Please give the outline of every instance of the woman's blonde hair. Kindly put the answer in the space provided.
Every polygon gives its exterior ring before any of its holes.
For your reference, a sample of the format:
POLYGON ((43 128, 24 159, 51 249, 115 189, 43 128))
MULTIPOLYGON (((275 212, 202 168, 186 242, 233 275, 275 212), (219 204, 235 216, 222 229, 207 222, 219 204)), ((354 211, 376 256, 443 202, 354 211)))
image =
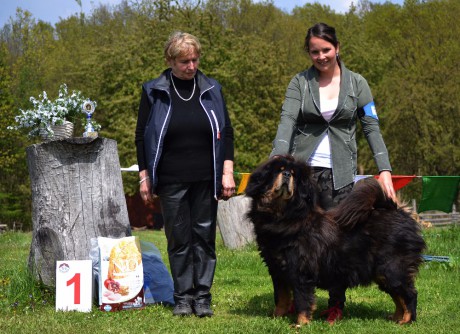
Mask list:
POLYGON ((171 34, 168 40, 165 45, 164 54, 166 61, 173 60, 180 56, 185 56, 195 52, 201 57, 201 46, 198 38, 191 34, 179 31, 176 31, 171 34))

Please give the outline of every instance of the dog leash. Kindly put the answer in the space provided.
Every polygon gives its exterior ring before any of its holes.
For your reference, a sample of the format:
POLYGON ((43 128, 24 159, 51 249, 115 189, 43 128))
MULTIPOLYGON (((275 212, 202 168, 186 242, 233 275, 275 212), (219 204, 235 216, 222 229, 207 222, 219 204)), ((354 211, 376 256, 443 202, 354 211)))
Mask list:
POLYGON ((436 256, 426 255, 422 255, 423 259, 428 262, 432 261, 435 262, 450 262, 450 258, 447 256, 436 256))

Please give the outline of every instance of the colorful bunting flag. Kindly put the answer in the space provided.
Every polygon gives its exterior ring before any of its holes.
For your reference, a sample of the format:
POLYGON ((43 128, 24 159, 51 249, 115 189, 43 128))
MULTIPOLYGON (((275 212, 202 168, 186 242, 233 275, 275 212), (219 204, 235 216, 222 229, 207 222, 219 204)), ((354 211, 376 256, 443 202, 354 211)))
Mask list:
POLYGON ((240 184, 237 191, 237 194, 240 194, 244 193, 246 187, 249 179, 250 173, 238 173, 242 176, 240 184))
POLYGON ((369 177, 373 177, 373 175, 355 175, 354 182, 355 183, 361 180, 369 177))
POLYGON ((422 198, 417 212, 422 212, 432 210, 438 210, 443 212, 450 213, 454 202, 457 197, 460 180, 460 176, 422 176, 422 198))
MULTIPOLYGON (((422 176, 422 198, 417 212, 422 212, 432 210, 437 210, 450 213, 455 200, 456 200, 458 193, 460 181, 460 176, 422 176)), ((393 184, 396 191, 404 187, 416 177, 415 175, 410 176, 404 175, 392 175, 393 184)), ((244 193, 246 187, 251 173, 243 173, 235 172, 241 175, 241 180, 236 194, 240 194, 244 193)), ((122 171, 138 171, 138 165, 134 165, 128 168, 121 168, 122 171)), ((372 175, 356 175, 355 182, 366 177, 372 177, 372 175)), ((378 175, 374 178, 379 179, 378 175)))
MULTIPOLYGON (((404 175, 392 175, 393 186, 395 191, 397 191, 404 187, 413 180, 413 179, 417 177, 414 175, 410 176, 404 175)), ((379 178, 379 175, 375 175, 377 176, 373 176, 377 179, 379 178)))
MULTIPOLYGON (((395 191, 397 191, 402 188, 406 186, 409 183, 416 177, 415 175, 411 176, 401 175, 392 175, 392 179, 395 191)), ((238 194, 244 193, 245 188, 246 188, 250 173, 237 173, 243 176, 242 177, 237 193, 238 194)), ((355 178, 355 182, 356 182, 364 178, 371 177, 373 176, 371 175, 356 175, 355 178)), ((375 177, 377 180, 379 177, 377 174, 375 177)))

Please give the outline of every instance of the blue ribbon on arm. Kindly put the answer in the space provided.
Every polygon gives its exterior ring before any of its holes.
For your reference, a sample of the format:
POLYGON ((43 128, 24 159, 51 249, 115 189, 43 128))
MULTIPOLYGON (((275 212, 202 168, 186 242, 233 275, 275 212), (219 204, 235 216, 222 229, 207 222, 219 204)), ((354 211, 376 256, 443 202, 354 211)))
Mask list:
POLYGON ((379 119, 378 118, 374 101, 371 101, 363 107, 364 112, 365 116, 367 116, 374 117, 372 118, 379 119))

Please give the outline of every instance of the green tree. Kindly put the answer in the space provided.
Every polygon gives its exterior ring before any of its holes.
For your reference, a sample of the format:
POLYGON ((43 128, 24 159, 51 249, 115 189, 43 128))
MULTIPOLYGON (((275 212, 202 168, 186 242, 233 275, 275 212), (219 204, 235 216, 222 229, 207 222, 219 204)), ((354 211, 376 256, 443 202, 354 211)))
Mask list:
MULTIPOLYGON (((307 28, 318 22, 325 22, 336 27, 341 45, 341 59, 348 68, 363 75, 369 82, 375 99, 384 136, 395 174, 456 175, 460 167, 459 122, 455 121, 459 113, 459 70, 457 64, 459 28, 456 17, 460 4, 457 0, 406 0, 403 6, 388 3, 378 4, 361 0, 345 14, 336 13, 329 7, 314 3, 296 7, 290 15, 275 7, 271 1, 257 2, 250 0, 139 0, 123 1, 117 6, 98 5, 88 17, 81 12, 60 21, 54 26, 34 19, 29 12, 18 9, 16 15, 0 32, 0 126, 11 125, 19 109, 30 105, 29 98, 44 91, 55 92, 61 83, 66 83, 70 90, 78 90, 98 103, 94 117, 103 127, 99 135, 117 140, 121 166, 129 166, 136 163, 134 135, 142 83, 158 76, 166 67, 163 55, 163 46, 170 33, 176 30, 187 31, 199 37, 203 47, 200 69, 221 83, 235 131, 236 171, 248 172, 269 155, 276 130, 286 87, 293 75, 312 65, 302 48, 307 28)), ((2 208, 19 202, 24 213, 30 211, 30 192, 24 149, 32 143, 23 134, 6 131, 0 134, 0 188, 2 208)), ((376 173, 372 155, 360 130, 358 136, 360 173, 376 173)), ((132 193, 138 190, 137 173, 123 173, 125 192, 132 193)), ((81 125, 76 124, 76 137, 82 133, 81 125)))
POLYGON ((391 155, 397 173, 429 175, 458 175, 460 155, 460 149, 458 135, 460 128, 459 122, 455 121, 459 114, 460 88, 460 75, 456 60, 460 51, 460 45, 456 41, 460 31, 455 13, 460 9, 460 2, 447 0, 445 1, 406 1, 405 6, 391 17, 380 15, 388 21, 379 21, 379 11, 373 11, 374 24, 386 27, 384 32, 380 31, 378 35, 385 36, 386 44, 391 56, 391 67, 388 67, 380 87, 380 96, 384 102, 383 111, 386 115, 385 136, 391 155))
POLYGON ((11 78, 8 72, 7 59, 7 51, 5 45, 0 45, 0 116, 0 129, 0 171, 0 210, 0 222, 7 223, 12 227, 13 223, 16 222, 26 225, 30 222, 30 202, 28 199, 30 192, 28 185, 27 171, 24 156, 24 150, 23 148, 26 143, 21 133, 7 130, 7 127, 14 123, 14 117, 15 113, 13 96, 10 90, 11 78))

